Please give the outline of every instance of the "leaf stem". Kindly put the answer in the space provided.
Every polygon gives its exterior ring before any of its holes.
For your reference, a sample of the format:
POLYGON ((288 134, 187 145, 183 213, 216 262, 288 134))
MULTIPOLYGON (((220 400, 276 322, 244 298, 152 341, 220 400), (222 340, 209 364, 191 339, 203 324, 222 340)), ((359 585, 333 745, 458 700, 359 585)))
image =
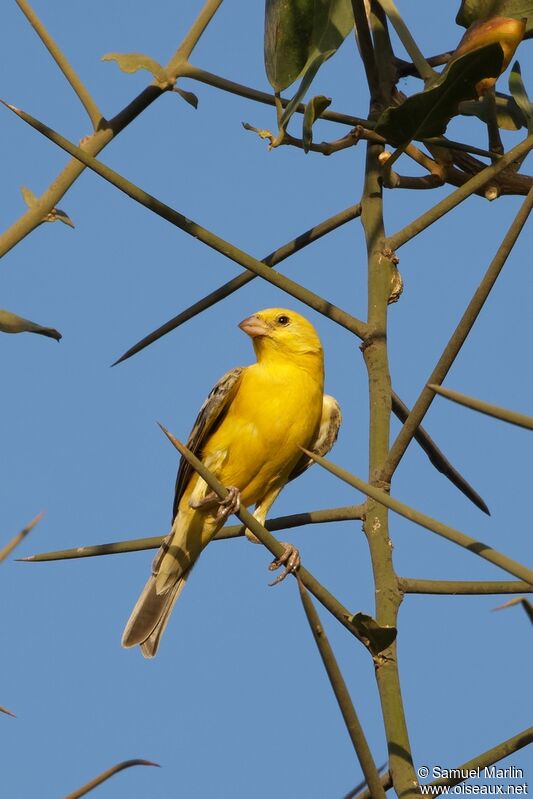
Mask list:
POLYGON ((347 687, 319 616, 307 591, 300 579, 297 579, 302 605, 338 704, 360 765, 372 795, 372 799, 385 799, 385 794, 379 774, 347 687))
POLYGON ((432 372, 391 448, 381 474, 381 479, 389 483, 414 434, 434 399, 434 392, 427 384, 441 385, 479 315, 518 237, 524 226, 533 207, 533 187, 523 202, 518 213, 509 228, 503 240, 456 328, 432 372))
POLYGON ((28 0, 16 0, 17 4, 26 17, 60 69, 83 105, 95 131, 102 120, 102 114, 89 92, 63 53, 29 4, 28 0))

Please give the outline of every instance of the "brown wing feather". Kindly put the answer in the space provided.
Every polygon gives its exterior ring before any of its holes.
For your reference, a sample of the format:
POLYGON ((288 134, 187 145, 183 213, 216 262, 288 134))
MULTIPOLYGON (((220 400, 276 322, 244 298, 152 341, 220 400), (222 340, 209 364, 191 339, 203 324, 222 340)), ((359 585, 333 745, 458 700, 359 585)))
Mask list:
MULTIPOLYGON (((225 411, 235 394, 245 367, 236 367, 222 376, 208 395, 199 412, 188 439, 187 446, 197 457, 201 458, 201 451, 207 437, 221 422, 225 411)), ((172 523, 176 516, 180 500, 193 473, 193 469, 182 456, 177 474, 173 507, 172 523)))
MULTIPOLYGON (((335 398, 329 395, 324 395, 322 415, 318 433, 316 438, 311 447, 311 451, 316 455, 323 456, 327 454, 333 446, 337 438, 342 420, 342 415, 340 407, 335 398)), ((289 481, 298 477, 310 467, 315 462, 304 454, 298 462, 289 477, 289 481)))

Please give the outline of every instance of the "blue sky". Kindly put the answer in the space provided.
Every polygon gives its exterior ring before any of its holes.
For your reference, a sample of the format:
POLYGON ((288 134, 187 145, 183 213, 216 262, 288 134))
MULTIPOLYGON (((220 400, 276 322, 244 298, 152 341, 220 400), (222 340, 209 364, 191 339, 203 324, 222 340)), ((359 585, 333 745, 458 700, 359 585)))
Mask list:
MULTIPOLYGON (((121 631, 149 571, 152 552, 47 564, 3 563, 0 583, 4 644, 0 701, 19 717, 0 717, 3 735, 2 795, 60 797, 119 760, 138 757, 157 761, 162 769, 131 769, 98 789, 101 797, 295 797, 341 797, 362 777, 299 603, 294 580, 268 589, 268 552, 240 540, 213 544, 206 550, 171 620, 158 657, 152 662, 120 647, 121 631)), ((121 366, 109 365, 137 340, 241 269, 150 213, 87 171, 59 203, 77 225, 44 224, 4 257, 0 274, 1 306, 63 332, 61 343, 30 335, 0 336, 3 410, 0 416, 0 544, 43 509, 46 516, 17 555, 167 533, 178 455, 157 429, 158 419, 184 440, 207 391, 228 368, 253 361, 252 345, 236 324, 255 310, 275 305, 295 308, 310 317, 324 341, 328 390, 341 402, 345 422, 331 459, 364 477, 367 470, 367 379, 358 344, 351 335, 259 279, 121 366)), ((274 110, 187 80, 181 84, 199 96, 197 112, 170 93, 160 98, 101 154, 102 160, 157 197, 259 258, 315 224, 360 199, 364 145, 327 158, 284 147, 272 152, 240 123, 274 128, 274 110)), ((453 767, 516 733, 531 723, 529 628, 521 608, 491 613, 506 597, 408 597, 400 612, 399 659, 408 722, 416 765, 453 767)), ((406 291, 390 312, 390 361, 394 388, 406 402, 413 403, 523 199, 504 197, 493 204, 474 196, 398 253, 406 291)), ((413 443, 394 478, 393 495, 526 563, 530 557, 530 441, 524 432, 437 399, 426 418, 426 428, 491 506, 491 518, 484 516, 435 471, 413 443)), ((201 7, 199 0, 94 4, 90 11, 64 0, 33 5, 108 117, 126 105, 148 83, 145 74, 127 75, 99 58, 106 52, 145 52, 165 63, 201 7)), ((445 384, 526 413, 531 406, 531 305, 530 231, 526 228, 445 384)), ((77 142, 90 131, 85 111, 14 2, 0 9, 3 67, 1 95, 77 142)), ((285 536, 300 547, 304 564, 352 610, 373 613, 373 588, 367 544, 358 522, 296 529, 285 536)), ((362 319, 366 313, 366 267, 361 225, 355 221, 282 264, 281 270, 362 319)), ((192 63, 231 79, 268 91, 262 56, 263 5, 226 0, 196 50, 192 63)), ((69 159, 5 109, 0 124, 2 159, 1 219, 4 230, 24 212, 21 185, 42 194, 69 159)), ((398 574, 428 578, 505 579, 503 571, 393 515, 390 526, 398 574)), ((365 650, 318 607, 378 764, 386 761, 386 745, 371 662, 365 650)), ((364 117, 368 103, 363 72, 351 38, 319 74, 312 93, 332 96, 334 109, 364 117)), ((284 491, 271 511, 275 515, 360 502, 363 497, 316 467, 284 491)), ((452 20, 458 3, 398 3, 426 55, 451 49, 463 33, 452 20)), ((389 191, 386 196, 386 231, 393 232, 452 190, 448 187, 430 192, 389 191)), ((482 125, 470 119, 452 123, 450 136, 486 146, 482 125)), ((317 125, 316 140, 338 138, 346 129, 323 121, 317 125)), ((532 69, 531 45, 527 41, 518 52, 526 85, 532 69)), ((505 762, 525 769, 529 756, 521 751, 505 762)), ((503 136, 507 147, 519 142, 523 132, 503 136)), ((402 91, 416 91, 415 81, 403 81, 402 91)))

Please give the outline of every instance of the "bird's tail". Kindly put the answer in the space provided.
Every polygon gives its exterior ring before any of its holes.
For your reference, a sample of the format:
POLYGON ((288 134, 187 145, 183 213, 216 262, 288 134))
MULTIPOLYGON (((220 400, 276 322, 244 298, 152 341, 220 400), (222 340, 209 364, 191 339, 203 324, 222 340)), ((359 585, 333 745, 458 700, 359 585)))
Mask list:
POLYGON ((152 574, 145 586, 132 612, 124 630, 122 641, 123 647, 131 647, 139 644, 145 657, 150 658, 155 656, 162 636, 175 603, 184 588, 189 575, 202 550, 212 538, 222 523, 213 515, 187 508, 179 512, 175 520, 171 531, 156 554, 152 567, 152 574))
POLYGON ((156 589, 156 578, 152 575, 148 580, 131 614, 124 631, 121 645, 127 648, 139 644, 145 658, 151 658, 156 655, 160 640, 167 624, 174 605, 185 586, 189 571, 179 578, 173 586, 163 594, 157 594, 156 589))

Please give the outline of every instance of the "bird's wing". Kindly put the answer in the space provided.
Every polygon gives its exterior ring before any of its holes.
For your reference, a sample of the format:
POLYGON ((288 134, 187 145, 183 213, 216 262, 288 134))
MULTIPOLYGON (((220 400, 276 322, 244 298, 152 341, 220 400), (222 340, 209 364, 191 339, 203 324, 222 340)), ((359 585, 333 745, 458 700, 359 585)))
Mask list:
MULTIPOLYGON (((235 395, 245 367, 237 367, 224 374, 212 389, 200 410, 188 439, 187 446, 197 457, 201 458, 201 451, 208 435, 221 423, 225 411, 235 395)), ((178 511, 179 503, 184 492, 194 471, 187 461, 182 457, 180 461, 176 482, 172 520, 173 522, 178 511)))
MULTIPOLYGON (((340 406, 336 399, 329 395, 324 395, 323 400, 323 406, 321 420, 317 436, 310 449, 316 455, 323 456, 327 454, 333 446, 337 438, 342 420, 342 415, 340 406)), ((304 453, 289 476, 289 481, 298 477, 310 467, 315 462, 304 453)))

